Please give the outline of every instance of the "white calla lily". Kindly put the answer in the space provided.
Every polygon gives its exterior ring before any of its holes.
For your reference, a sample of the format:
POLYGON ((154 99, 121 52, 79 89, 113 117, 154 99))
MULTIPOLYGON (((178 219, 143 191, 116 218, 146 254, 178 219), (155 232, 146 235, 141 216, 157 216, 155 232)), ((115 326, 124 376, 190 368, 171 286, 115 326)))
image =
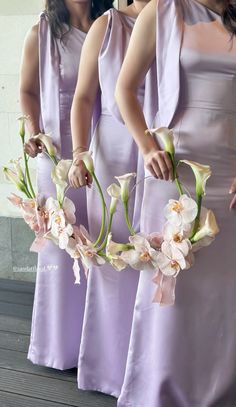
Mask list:
POLYGON ((33 139, 41 141, 41 143, 45 146, 46 150, 50 157, 52 157, 56 158, 57 150, 55 146, 53 144, 52 138, 50 134, 46 134, 40 133, 39 134, 32 137, 33 139))
POLYGON ((166 127, 160 127, 162 128, 158 128, 147 130, 146 129, 146 133, 149 133, 157 135, 160 139, 163 144, 164 148, 164 150, 170 154, 172 157, 175 153, 173 130, 170 129, 166 127))
POLYGON ((202 245, 205 246, 209 245, 214 239, 215 237, 219 232, 219 228, 214 214, 212 210, 207 210, 206 208, 202 208, 202 211, 200 219, 200 225, 198 230, 194 236, 193 235, 192 241, 195 242, 193 243, 202 241, 202 245))
POLYGON ((71 160, 60 160, 56 166, 53 169, 51 173, 51 177, 53 182, 56 186, 57 194, 57 198, 60 203, 62 203, 63 202, 65 190, 68 184, 68 173, 71 166, 72 162, 71 160))
POLYGON ((120 183, 121 191, 121 198, 124 203, 127 203, 129 198, 129 187, 131 180, 135 178, 136 177, 136 173, 128 173, 121 176, 117 176, 115 177, 118 181, 120 183))
POLYGON ((76 159, 79 160, 83 161, 86 167, 90 174, 94 174, 94 165, 92 157, 92 153, 89 151, 84 151, 86 152, 82 152, 77 155, 76 154, 76 159))
POLYGON ((3 170, 3 172, 7 180, 11 182, 15 185, 17 189, 23 192, 26 192, 26 185, 24 181, 25 180, 22 180, 16 172, 11 169, 7 167, 4 167, 3 170))
POLYGON ((25 136, 25 126, 26 122, 30 117, 29 115, 25 116, 27 115, 24 115, 22 116, 17 119, 20 123, 20 126, 19 133, 22 139, 24 140, 25 136))
POLYGON ((127 267, 127 263, 123 260, 120 254, 124 249, 126 245, 120 244, 113 241, 112 240, 112 236, 111 232, 108 236, 107 244, 106 249, 106 256, 109 260, 110 263, 115 270, 120 271, 121 271, 127 267))
POLYGON ((120 186, 114 183, 113 183, 107 188, 107 192, 111 198, 110 211, 111 214, 114 214, 115 211, 117 206, 118 200, 120 199, 121 195, 121 190, 120 186))
POLYGON ((196 179, 196 191, 197 195, 201 196, 205 195, 206 183, 207 181, 210 177, 212 173, 211 171, 211 167, 208 165, 204 165, 193 161, 187 160, 180 160, 180 163, 183 163, 191 167, 196 179))

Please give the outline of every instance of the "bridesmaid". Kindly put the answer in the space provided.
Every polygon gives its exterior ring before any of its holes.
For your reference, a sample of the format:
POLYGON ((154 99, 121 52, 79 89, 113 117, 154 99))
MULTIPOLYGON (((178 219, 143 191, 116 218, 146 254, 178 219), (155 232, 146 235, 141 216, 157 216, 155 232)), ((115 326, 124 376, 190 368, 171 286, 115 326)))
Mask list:
MULTIPOLYGON (((175 306, 162 307, 151 302, 156 288, 152 281, 153 273, 142 271, 139 282, 125 379, 118 406, 125 407, 227 407, 236 406, 236 331, 236 292, 235 212, 229 210, 236 207, 236 92, 235 83, 236 61, 236 1, 186 0, 152 0, 140 16, 133 33, 127 55, 118 80, 116 95, 121 113, 143 156, 147 171, 154 175, 145 182, 141 222, 143 232, 160 231, 163 224, 163 209, 170 198, 175 198, 175 185, 165 181, 172 177, 169 160, 152 136, 143 136, 147 127, 136 96, 138 87, 156 54, 157 60, 158 98, 159 105, 157 126, 166 126, 175 129, 177 156, 211 165, 213 174, 209 182, 205 205, 215 212, 221 232, 213 245, 201 251, 196 257, 195 266, 188 272, 183 272, 177 278, 175 306)), ((184 183, 193 192, 193 175, 184 168, 181 175, 184 183)))
MULTIPOLYGON (((89 126, 98 90, 101 90, 101 113, 92 140, 90 148, 93 153, 95 171, 107 198, 106 189, 114 181, 114 176, 137 171, 138 153, 136 146, 122 121, 114 99, 114 94, 116 82, 125 54, 136 17, 148 1, 134 1, 131 5, 119 11, 112 9, 96 21, 90 31, 83 46, 78 81, 72 108, 72 135, 74 152, 74 164, 71 168, 69 175, 71 185, 75 187, 81 187, 90 183, 89 176, 83 163, 79 158, 80 153, 88 148, 88 141, 89 126)), ((88 278, 88 291, 85 310, 85 317, 78 371, 78 388, 98 390, 115 396, 119 395, 123 380, 132 320, 134 303, 139 275, 129 270, 123 273, 115 271, 111 266, 107 265, 100 268, 93 267, 90 271, 88 278)), ((101 218, 101 206, 96 188, 92 185, 88 193, 88 209, 89 229, 91 236, 95 241, 99 233, 101 218)), ((122 211, 121 206, 115 214, 113 228, 114 232, 113 239, 120 242, 126 241, 129 235, 122 211)), ((139 90, 139 98, 143 104, 144 94, 144 83, 139 90)), ((134 204, 134 195, 130 201, 130 214, 132 220, 134 204)))
MULTIPOLYGON (((23 58, 21 70, 20 91, 21 104, 24 114, 29 115, 28 130, 30 135, 35 135, 40 132, 51 133, 54 141, 62 158, 67 159, 72 157, 72 148, 70 124, 70 111, 75 88, 81 49, 87 33, 94 19, 111 6, 112 1, 60 0, 47 0, 45 10, 40 17, 40 22, 32 28, 27 36, 23 52, 23 58)), ((75 286, 71 260, 68 254, 58 248, 52 242, 47 242, 46 246, 38 256, 38 268, 33 313, 30 345, 27 357, 34 363, 59 369, 67 369, 77 366, 78 357, 83 319, 86 288, 84 279, 80 286, 75 286)), ((37 176, 37 184, 40 198, 45 199, 49 196, 55 196, 55 188, 50 175, 52 167, 50 160, 41 153, 40 145, 31 139, 25 144, 25 151, 32 157, 38 155, 37 176)), ((78 195, 73 191, 69 191, 68 196, 76 205, 78 222, 87 225, 86 200, 85 191, 80 190, 78 206, 78 195)))

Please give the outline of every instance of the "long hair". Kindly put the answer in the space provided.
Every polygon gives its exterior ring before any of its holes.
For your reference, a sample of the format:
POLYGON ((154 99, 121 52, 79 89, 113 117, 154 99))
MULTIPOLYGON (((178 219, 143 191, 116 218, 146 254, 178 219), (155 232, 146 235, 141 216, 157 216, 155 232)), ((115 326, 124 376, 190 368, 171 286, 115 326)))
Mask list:
MULTIPOLYGON (((64 0, 45 0, 45 13, 47 17, 53 37, 62 39, 65 33, 65 29, 64 24, 66 24, 70 29, 70 15, 69 11, 66 6, 64 0)), ((113 7, 113 0, 92 0, 91 5, 90 16, 93 21, 102 14, 109 9, 113 7)))
POLYGON ((224 25, 229 32, 230 32, 232 36, 235 36, 236 34, 236 0, 230 0, 226 2, 225 8, 222 14, 222 20, 224 25))

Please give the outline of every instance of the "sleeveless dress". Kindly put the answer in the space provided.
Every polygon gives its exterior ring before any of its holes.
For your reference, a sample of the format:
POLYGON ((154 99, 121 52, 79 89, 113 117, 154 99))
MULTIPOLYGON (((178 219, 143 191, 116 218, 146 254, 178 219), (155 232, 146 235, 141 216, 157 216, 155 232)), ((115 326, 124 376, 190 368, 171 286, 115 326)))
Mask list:
MULTIPOLYGON (((235 211, 229 211, 229 204, 232 197, 228 192, 232 181, 236 174, 236 43, 223 26, 220 16, 194 0, 160 0, 157 9, 157 33, 158 105, 158 126, 167 126, 174 128, 177 156, 211 165, 213 173, 208 185, 204 205, 214 210, 220 229, 220 233, 213 244, 196 254, 195 264, 190 271, 184 271, 177 277, 175 305, 162 307, 152 302, 156 288, 152 280, 154 274, 142 270, 140 277, 134 313, 134 318, 124 383, 118 403, 118 407, 232 407, 236 405, 236 294, 236 258, 235 241, 236 219, 235 211)), ((150 178, 145 183, 141 221, 142 230, 146 232, 160 231, 164 222, 163 209, 169 199, 177 197, 175 186, 171 183, 150 178)), ((194 179, 190 170, 184 167, 181 171, 181 179, 194 195, 194 179)))
MULTIPOLYGON (((78 366, 77 365, 84 311, 86 288, 86 282, 84 277, 80 286, 74 284, 74 277, 72 269, 73 263, 68 254, 56 246, 49 240, 39 255, 32 321, 31 336, 28 357, 33 363, 60 369, 66 369, 78 366)), ((72 146, 70 124, 70 111, 76 83, 81 50, 86 34, 74 27, 66 34, 64 43, 59 40, 53 41, 49 27, 44 14, 40 17, 39 34, 40 95, 41 99, 41 114, 42 130, 46 133, 51 133, 62 159, 72 159, 72 146)), ((37 183, 40 198, 45 199, 49 196, 55 197, 55 187, 51 180, 52 163, 45 155, 40 154, 38 158, 37 183)), ((86 195, 85 190, 76 190, 70 189, 66 195, 74 202, 76 209, 77 223, 82 223, 87 227, 86 195)))
MULTIPOLYGON (((84 323, 78 368, 78 388, 96 390, 115 396, 119 395, 124 376, 135 299, 139 273, 134 273, 128 269, 122 272, 115 271, 109 264, 101 267, 94 267, 89 271, 84 323)), ((131 136, 123 123, 115 101, 114 94, 117 79, 129 41, 135 20, 111 8, 108 13, 107 29, 104 38, 99 57, 99 79, 101 91, 101 114, 94 133, 90 149, 93 153, 95 172, 105 192, 105 198, 109 209, 109 199, 106 189, 111 183, 115 182, 114 176, 137 171, 138 163, 138 150, 131 136)), ((93 239, 97 238, 99 232, 101 220, 101 205, 97 191, 93 183, 93 187, 87 192, 88 206, 89 231, 93 239)), ((120 242, 127 242, 129 232, 125 223, 122 206, 119 205, 115 214, 112 231, 114 231, 113 240, 120 242)), ((138 195, 132 194, 130 201, 130 214, 131 222, 134 215, 138 219, 139 205, 134 203, 138 195)), ((144 84, 139 91, 139 98, 144 104, 144 84)), ((148 101, 145 105, 151 104, 151 96, 149 95, 148 101)), ((153 96, 154 106, 156 100, 153 96)))

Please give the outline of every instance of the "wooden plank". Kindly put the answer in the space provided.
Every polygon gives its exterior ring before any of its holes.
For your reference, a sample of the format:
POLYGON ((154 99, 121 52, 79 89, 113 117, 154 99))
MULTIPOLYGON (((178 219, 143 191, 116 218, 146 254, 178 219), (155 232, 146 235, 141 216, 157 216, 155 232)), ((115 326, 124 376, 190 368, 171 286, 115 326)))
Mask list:
POLYGON ((0 392, 0 397, 1 407, 61 407, 68 406, 68 404, 64 404, 51 402, 47 402, 47 401, 24 396, 20 395, 13 394, 1 391, 0 392))
POLYGON ((3 315, 0 314, 0 330, 11 332, 15 332, 21 334, 28 334, 29 336, 31 329, 31 321, 23 318, 19 318, 11 316, 7 316, 3 315))
POLYGON ((116 407, 116 400, 109 396, 105 396, 99 393, 91 392, 79 391, 76 385, 72 382, 59 380, 51 378, 40 377, 40 376, 0 368, 0 391, 18 394, 42 400, 50 401, 67 404, 72 407, 116 407))
POLYGON ((24 292, 33 293, 34 291, 35 283, 22 281, 17 280, 5 279, 1 279, 0 277, 0 289, 2 289, 8 291, 24 292))
POLYGON ((0 314, 7 316, 19 317, 22 318, 30 320, 32 316, 32 305, 26 305, 20 304, 22 305, 14 304, 10 303, 0 302, 0 314))
POLYGON ((27 359, 27 355, 25 353, 7 349, 0 349, 0 368, 6 368, 10 370, 14 370, 20 372, 24 372, 41 376, 55 378, 76 383, 77 369, 69 369, 63 371, 41 366, 35 365, 27 359))
POLYGON ((28 305, 33 305, 33 297, 34 299, 33 293, 22 292, 10 291, 2 289, 0 289, 0 302, 2 302, 16 304, 21 305, 19 304, 28 305))
POLYGON ((29 335, 24 335, 16 333, 4 331, 0 331, 0 348, 5 349, 11 350, 15 350, 20 352, 24 352, 24 353, 28 352, 29 340, 30 339, 29 335))

